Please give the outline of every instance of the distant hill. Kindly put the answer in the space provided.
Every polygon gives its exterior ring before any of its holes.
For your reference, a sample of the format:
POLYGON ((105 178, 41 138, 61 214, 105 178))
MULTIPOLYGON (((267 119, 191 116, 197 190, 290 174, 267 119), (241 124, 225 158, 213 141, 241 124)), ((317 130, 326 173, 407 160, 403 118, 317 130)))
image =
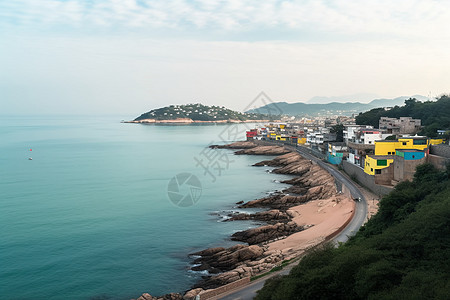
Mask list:
POLYGON ((198 104, 176 105, 172 105, 162 108, 154 109, 139 116, 133 121, 139 121, 148 119, 163 120, 190 119, 194 121, 215 121, 238 120, 243 121, 269 119, 268 115, 257 113, 243 113, 231 110, 224 107, 214 106, 208 106, 197 103, 198 104))
POLYGON ((313 97, 307 101, 305 102, 308 104, 325 104, 335 102, 343 103, 350 102, 358 102, 365 103, 369 101, 378 97, 376 94, 363 93, 359 93, 359 94, 348 95, 342 96, 334 96, 330 97, 322 96, 317 96, 313 97))
POLYGON ((367 104, 371 105, 376 108, 377 107, 387 107, 402 106, 405 104, 405 100, 409 99, 410 98, 414 98, 420 101, 428 101, 429 99, 430 98, 424 96, 418 95, 415 95, 411 96, 403 96, 392 99, 377 99, 373 100, 367 104))
MULTIPOLYGON (((410 97, 404 96, 392 99, 375 99, 368 103, 354 102, 348 102, 342 103, 338 102, 334 102, 323 104, 314 104, 299 102, 295 103, 279 102, 269 104, 259 108, 246 111, 253 113, 257 112, 261 113, 269 111, 280 111, 285 115, 294 116, 305 115, 309 116, 330 115, 351 115, 355 113, 364 112, 379 107, 390 107, 404 105, 404 101, 410 97)), ((429 99, 420 95, 411 96, 421 101, 429 99)))
POLYGON ((341 103, 335 102, 324 104, 318 104, 294 103, 279 102, 275 103, 272 103, 257 109, 253 109, 246 112, 252 113, 256 112, 277 111, 281 111, 283 115, 295 116, 302 115, 307 115, 311 116, 335 114, 350 115, 354 113, 358 113, 364 111, 370 110, 374 106, 357 102, 355 103, 347 102, 349 103, 341 103))

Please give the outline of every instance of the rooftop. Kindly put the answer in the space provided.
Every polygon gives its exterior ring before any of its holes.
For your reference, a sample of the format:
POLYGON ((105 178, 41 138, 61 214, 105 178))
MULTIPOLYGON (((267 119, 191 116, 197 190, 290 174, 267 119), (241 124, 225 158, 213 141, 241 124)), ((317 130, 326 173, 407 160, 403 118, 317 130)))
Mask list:
POLYGON ((420 150, 415 149, 396 149, 396 151, 403 152, 425 152, 420 150))
POLYGON ((398 142, 398 140, 378 140, 374 142, 376 142, 376 143, 378 142, 382 142, 385 143, 383 142, 390 143, 398 142))
POLYGON ((425 136, 414 136, 412 137, 400 137, 399 140, 402 139, 427 139, 427 137, 425 136))
POLYGON ((392 159, 393 159, 393 155, 368 155, 369 157, 377 160, 392 159))

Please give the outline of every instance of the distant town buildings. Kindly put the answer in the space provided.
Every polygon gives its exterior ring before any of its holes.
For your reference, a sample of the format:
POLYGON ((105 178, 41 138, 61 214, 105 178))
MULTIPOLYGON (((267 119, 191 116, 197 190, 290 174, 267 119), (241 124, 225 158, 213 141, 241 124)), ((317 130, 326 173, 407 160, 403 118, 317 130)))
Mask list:
MULTIPOLYGON (((373 126, 354 124, 354 119, 345 118, 345 123, 341 123, 344 119, 343 117, 332 119, 321 117, 315 118, 304 118, 284 122, 270 123, 261 128, 257 128, 247 131, 247 140, 271 140, 286 143, 291 145, 308 147, 315 154, 332 164, 339 165, 344 160, 348 163, 358 166, 366 176, 373 176, 375 184, 392 186, 401 181, 413 179, 416 167, 430 160, 439 161, 430 154, 430 146, 444 143, 444 139, 433 139, 415 135, 421 128, 421 120, 413 119, 409 117, 402 117, 398 119, 381 117, 379 121, 380 128, 373 128, 373 126), (343 136, 343 142, 336 142, 336 134, 331 131, 337 123, 344 125, 343 136)), ((444 161, 450 160, 450 157, 440 161, 440 165, 444 161)))
POLYGON ((393 135, 400 134, 415 134, 420 131, 421 127, 421 119, 413 119, 410 117, 401 117, 398 119, 395 118, 381 117, 379 121, 379 129, 385 130, 385 132, 393 135))

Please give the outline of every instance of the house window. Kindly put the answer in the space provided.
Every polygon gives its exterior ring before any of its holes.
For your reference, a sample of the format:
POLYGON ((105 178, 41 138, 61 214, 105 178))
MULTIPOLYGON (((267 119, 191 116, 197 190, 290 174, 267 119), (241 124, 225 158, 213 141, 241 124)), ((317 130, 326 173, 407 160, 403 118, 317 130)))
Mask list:
POLYGON ((377 160, 377 166, 387 166, 387 160, 377 160))
POLYGON ((414 154, 413 156, 412 154, 412 158, 415 158, 414 154))
POLYGON ((373 172, 373 168, 371 168, 371 172, 373 172))
POLYGON ((407 142, 402 142, 403 145, 407 145, 407 142))
POLYGON ((425 145, 427 144, 427 140, 415 140, 417 139, 413 140, 413 145, 425 145))
POLYGON ((375 172, 375 174, 381 174, 381 169, 376 169, 375 172))

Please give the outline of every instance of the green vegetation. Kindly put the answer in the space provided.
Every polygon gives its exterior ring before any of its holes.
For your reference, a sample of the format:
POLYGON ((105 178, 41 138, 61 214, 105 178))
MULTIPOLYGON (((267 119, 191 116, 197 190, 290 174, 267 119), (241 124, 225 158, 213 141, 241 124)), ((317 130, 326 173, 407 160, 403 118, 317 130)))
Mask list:
POLYGON ((253 281, 268 275, 281 270, 285 267, 294 262, 300 259, 298 258, 295 258, 291 259, 282 261, 281 265, 276 266, 274 267, 269 271, 265 273, 251 277, 251 281, 253 281))
POLYGON ((277 271, 279 271, 283 269, 283 266, 281 265, 279 266, 277 266, 273 268, 269 271, 265 273, 251 277, 251 281, 253 281, 266 276, 273 273, 277 271))
POLYGON ((434 101, 419 102, 415 99, 410 99, 405 101, 405 106, 400 107, 396 106, 390 110, 386 110, 382 108, 373 109, 364 113, 360 113, 356 118, 356 123, 362 125, 371 125, 375 127, 379 127, 379 121, 380 117, 389 117, 393 118, 406 117, 411 117, 415 119, 421 119, 423 129, 419 134, 431 137, 437 137, 437 130, 450 130, 450 117, 449 113, 450 109, 450 96, 445 95, 434 101))
POLYGON ((179 118, 188 118, 197 121, 212 121, 235 120, 239 120, 243 121, 248 120, 258 120, 275 118, 279 116, 272 116, 254 113, 242 113, 228 109, 224 107, 214 106, 207 106, 200 104, 189 104, 187 105, 171 105, 166 107, 155 109, 143 114, 134 120, 137 121, 145 119, 168 120, 173 120, 179 118))
MULTIPOLYGON (((270 103, 261 107, 247 111, 248 112, 257 112, 261 113, 270 112, 277 112, 280 114, 291 116, 313 116, 340 115, 349 116, 355 113, 367 111, 378 107, 395 106, 395 105, 402 106, 409 97, 402 96, 392 99, 375 99, 368 103, 352 102, 335 102, 323 103, 321 97, 317 97, 320 103, 305 103, 301 102, 293 103, 282 102, 270 103)), ((421 100, 426 100, 426 97, 419 95, 415 95, 411 97, 421 100)))
POLYGON ((396 140, 397 139, 396 135, 391 135, 387 137, 386 136, 385 140, 396 140))
POLYGON ((336 142, 342 142, 344 141, 343 138, 344 125, 342 124, 338 124, 333 126, 332 126, 330 130, 331 133, 336 133, 336 142))
POLYGON ((355 113, 369 110, 375 107, 371 105, 357 102, 340 103, 334 102, 326 104, 309 104, 300 102, 296 103, 276 102, 278 103, 271 103, 256 109, 252 109, 246 112, 277 112, 284 115, 293 116, 315 116, 338 115, 344 115, 349 116, 355 113))
POLYGON ((427 164, 418 167, 413 182, 403 182, 396 186, 395 190, 381 200, 379 212, 347 243, 337 248, 327 245, 307 256, 286 276, 269 279, 262 290, 258 292, 256 299, 262 300, 269 299, 448 299, 450 291, 450 165, 446 171, 438 171, 432 166, 427 164))

